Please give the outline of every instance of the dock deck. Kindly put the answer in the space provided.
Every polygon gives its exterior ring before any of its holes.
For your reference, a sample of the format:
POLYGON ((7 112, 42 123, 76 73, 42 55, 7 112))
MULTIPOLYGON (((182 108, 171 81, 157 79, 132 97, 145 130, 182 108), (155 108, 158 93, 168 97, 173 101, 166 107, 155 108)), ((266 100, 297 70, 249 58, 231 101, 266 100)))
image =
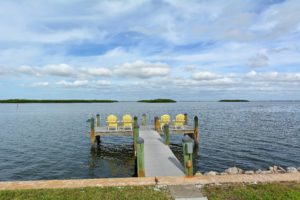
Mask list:
POLYGON ((158 132, 155 131, 148 127, 140 127, 140 135, 144 140, 144 151, 145 173, 145 177, 166 176, 184 176, 184 168, 168 146, 164 144, 162 139, 158 132))

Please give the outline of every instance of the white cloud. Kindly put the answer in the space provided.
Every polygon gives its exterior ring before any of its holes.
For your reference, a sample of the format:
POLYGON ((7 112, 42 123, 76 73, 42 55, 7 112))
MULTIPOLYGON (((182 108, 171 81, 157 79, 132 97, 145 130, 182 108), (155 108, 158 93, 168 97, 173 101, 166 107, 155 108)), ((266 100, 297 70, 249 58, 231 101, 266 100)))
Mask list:
MULTIPOLYGON (((90 76, 95 77, 104 76, 102 77, 116 76, 116 75, 120 76, 142 78, 161 77, 166 76, 170 73, 171 69, 169 65, 162 63, 156 62, 152 63, 139 60, 129 63, 125 63, 121 65, 110 68, 98 67, 99 68, 91 67, 90 68, 84 67, 85 68, 79 67, 74 67, 67 64, 56 64, 48 65, 40 67, 24 66, 19 67, 10 69, 12 72, 12 74, 19 75, 31 75, 39 77, 42 76, 70 77, 86 77, 90 76)), ((4 71, 0 73, 0 75, 5 73, 4 71)))
POLYGON ((61 76, 71 76, 75 74, 75 69, 72 67, 66 64, 60 64, 56 65, 47 65, 42 68, 36 68, 37 71, 41 71, 39 72, 44 75, 61 76))
POLYGON ((66 88, 77 88, 84 87, 88 86, 89 82, 90 81, 84 80, 76 80, 72 82, 67 81, 64 80, 56 82, 57 85, 60 85, 66 88))
POLYGON ((56 65, 48 65, 41 67, 24 66, 18 67, 13 69, 14 72, 21 75, 23 74, 27 75, 42 76, 74 76, 76 73, 74 68, 66 64, 58 64, 56 65))
POLYGON ((213 80, 222 78, 222 76, 215 73, 214 73, 207 71, 200 71, 202 72, 197 72, 192 75, 193 79, 198 80, 213 80))
POLYGON ((94 76, 110 76, 112 75, 112 71, 110 69, 106 68, 84 68, 80 69, 81 73, 84 74, 94 76))
POLYGON ((129 63, 125 63, 122 65, 117 67, 114 71, 117 75, 122 76, 127 76, 141 78, 161 77, 166 76, 170 73, 171 69, 169 68, 171 67, 166 64, 162 63, 153 63, 141 61, 134 61, 136 62, 129 63))
POLYGON ((36 83, 32 83, 31 86, 34 87, 45 87, 49 86, 49 82, 34 82, 36 83))
POLYGON ((57 81, 55 84, 64 88, 106 88, 111 86, 113 84, 109 81, 105 80, 94 80, 90 81, 86 80, 80 80, 70 81, 60 80, 62 81, 57 81))

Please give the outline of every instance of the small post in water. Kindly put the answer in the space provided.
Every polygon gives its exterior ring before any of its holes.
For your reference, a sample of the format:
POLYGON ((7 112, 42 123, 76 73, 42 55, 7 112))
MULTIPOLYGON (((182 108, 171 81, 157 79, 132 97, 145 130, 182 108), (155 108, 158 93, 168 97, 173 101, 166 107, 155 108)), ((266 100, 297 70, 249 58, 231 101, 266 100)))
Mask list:
POLYGON ((182 140, 183 147, 184 165, 185 173, 187 177, 192 177, 193 175, 193 163, 192 159, 193 149, 193 142, 191 138, 189 136, 185 135, 182 140))
POLYGON ((168 145, 170 144, 170 139, 169 126, 170 125, 166 124, 163 126, 165 139, 165 144, 168 145))
POLYGON ((134 144, 133 143, 134 151, 135 156, 136 154, 137 147, 137 143, 139 136, 139 126, 137 122, 134 122, 133 134, 133 138, 134 144))
POLYGON ((138 177, 145 177, 145 172, 144 155, 144 142, 143 138, 139 137, 137 143, 137 173, 138 177))
POLYGON ((98 113, 96 116, 96 127, 100 127, 100 115, 98 113))
POLYGON ((187 113, 184 113, 184 125, 188 125, 188 117, 187 113))
POLYGON ((194 132, 193 136, 195 144, 198 145, 199 143, 199 125, 198 118, 196 115, 194 118, 194 132))
POLYGON ((146 114, 143 114, 142 117, 142 126, 146 126, 146 114))
POLYGON ((95 119, 92 117, 90 120, 90 141, 93 146, 95 143, 95 138, 96 140, 95 135, 95 119))

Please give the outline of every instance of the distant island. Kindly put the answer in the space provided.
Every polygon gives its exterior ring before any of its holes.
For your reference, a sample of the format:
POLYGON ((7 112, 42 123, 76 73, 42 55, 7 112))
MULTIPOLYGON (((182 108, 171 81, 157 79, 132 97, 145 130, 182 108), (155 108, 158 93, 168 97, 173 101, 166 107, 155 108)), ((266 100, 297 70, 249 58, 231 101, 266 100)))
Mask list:
POLYGON ((232 100, 219 100, 219 102, 251 102, 248 100, 242 100, 238 99, 234 99, 232 100))
POLYGON ((150 100, 140 100, 137 102, 148 103, 176 103, 176 101, 171 99, 152 99, 150 100))
POLYGON ((0 100, 0 103, 112 103, 117 102, 119 101, 113 100, 41 100, 23 99, 8 99, 6 100, 0 100))

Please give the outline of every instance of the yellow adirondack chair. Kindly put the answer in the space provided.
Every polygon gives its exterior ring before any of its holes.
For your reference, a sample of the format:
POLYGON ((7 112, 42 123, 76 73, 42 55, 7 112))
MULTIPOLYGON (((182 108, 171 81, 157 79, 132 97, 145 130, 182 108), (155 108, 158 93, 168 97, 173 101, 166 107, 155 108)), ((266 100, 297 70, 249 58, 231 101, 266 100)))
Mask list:
POLYGON ((132 126, 133 122, 132 117, 128 114, 127 114, 123 116, 122 120, 123 124, 123 128, 125 129, 129 129, 132 130, 132 126))
POLYGON ((163 129, 163 127, 165 124, 169 124, 171 119, 170 116, 171 115, 165 114, 161 116, 160 125, 161 125, 161 129, 163 129))
POLYGON ((184 129, 185 118, 184 114, 180 114, 176 115, 174 127, 175 127, 175 129, 179 128, 180 129, 184 129))
POLYGON ((117 118, 115 115, 109 115, 107 118, 108 131, 109 130, 117 130, 118 127, 117 118))

